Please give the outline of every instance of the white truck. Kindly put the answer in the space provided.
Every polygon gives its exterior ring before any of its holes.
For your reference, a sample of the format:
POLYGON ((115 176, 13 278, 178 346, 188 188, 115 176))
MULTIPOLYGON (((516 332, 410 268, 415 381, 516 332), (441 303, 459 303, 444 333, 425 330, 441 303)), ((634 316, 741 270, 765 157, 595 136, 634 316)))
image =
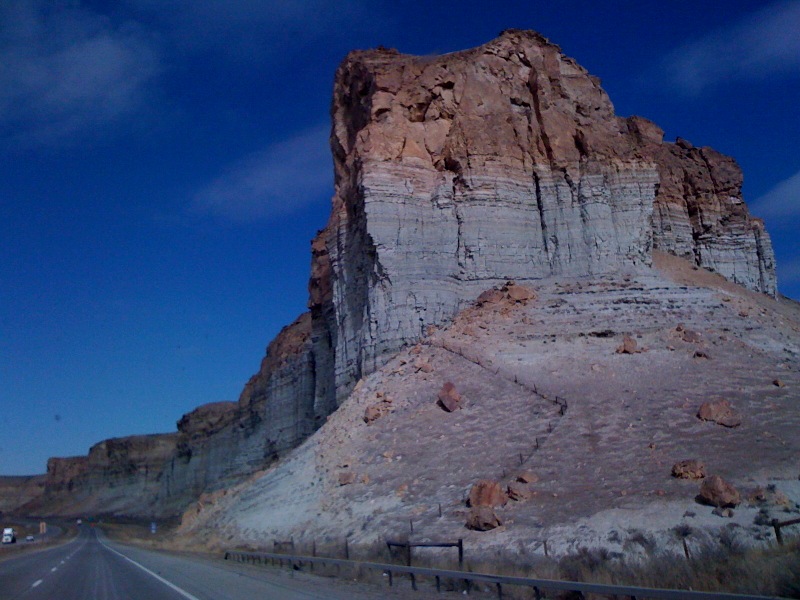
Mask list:
POLYGON ((2 544, 11 544, 16 542, 16 534, 14 528, 4 528, 2 536, 2 544))

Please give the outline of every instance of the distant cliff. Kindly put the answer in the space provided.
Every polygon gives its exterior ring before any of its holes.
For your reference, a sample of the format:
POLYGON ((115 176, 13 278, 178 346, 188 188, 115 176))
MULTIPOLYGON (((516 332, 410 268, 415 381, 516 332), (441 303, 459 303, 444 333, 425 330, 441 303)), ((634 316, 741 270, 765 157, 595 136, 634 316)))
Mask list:
POLYGON ((642 117, 618 118, 599 81, 537 32, 510 30, 479 48, 435 57, 415 57, 384 49, 350 52, 337 71, 331 111, 335 193, 328 225, 313 239, 308 312, 284 329, 269 346, 258 373, 247 383, 238 401, 207 404, 181 418, 177 433, 101 442, 85 458, 55 459, 49 463, 42 508, 65 513, 89 507, 127 514, 175 514, 203 492, 222 488, 265 468, 312 433, 334 411, 360 378, 378 369, 395 351, 421 337, 429 326, 445 323, 481 292, 508 279, 527 281, 560 276, 590 276, 649 269, 653 248, 679 255, 753 290, 776 294, 775 265, 770 239, 759 220, 750 217, 741 195, 742 174, 734 160, 708 148, 696 148, 686 141, 664 142, 662 129, 642 117))

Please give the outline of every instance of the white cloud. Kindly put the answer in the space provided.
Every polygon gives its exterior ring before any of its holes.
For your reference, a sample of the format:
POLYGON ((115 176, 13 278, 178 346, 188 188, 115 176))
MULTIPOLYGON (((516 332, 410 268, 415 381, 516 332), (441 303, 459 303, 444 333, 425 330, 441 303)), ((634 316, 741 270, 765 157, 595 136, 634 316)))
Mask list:
POLYGON ((214 215, 234 222, 241 223, 267 219, 276 215, 289 213, 324 196, 328 197, 332 194, 333 182, 332 161, 328 144, 329 126, 325 124, 303 132, 293 137, 273 144, 264 150, 244 158, 230 166, 219 176, 208 184, 195 195, 192 206, 193 212, 214 215))
POLYGON ((212 50, 228 57, 246 59, 249 63, 280 55, 298 48, 300 44, 321 34, 335 32, 345 36, 353 27, 369 25, 374 27, 374 8, 368 12, 362 7, 362 0, 127 0, 127 6, 135 12, 149 19, 154 19, 181 50, 193 52, 212 50))
POLYGON ((789 217, 800 217, 800 171, 779 183, 764 195, 751 204, 752 212, 757 215, 769 219, 777 219, 789 217))
POLYGON ((679 48, 666 59, 666 67, 669 77, 678 88, 688 93, 698 93, 709 87, 725 82, 745 80, 757 80, 788 73, 800 73, 800 0, 783 0, 772 3, 761 10, 723 29, 718 30, 701 39, 679 48))
POLYGON ((54 3, 43 0, 10 0, 0 4, 0 136, 23 145, 58 142, 92 132, 141 106, 148 82, 159 72, 159 61, 153 40, 131 22, 115 24, 108 18, 70 3, 54 3))

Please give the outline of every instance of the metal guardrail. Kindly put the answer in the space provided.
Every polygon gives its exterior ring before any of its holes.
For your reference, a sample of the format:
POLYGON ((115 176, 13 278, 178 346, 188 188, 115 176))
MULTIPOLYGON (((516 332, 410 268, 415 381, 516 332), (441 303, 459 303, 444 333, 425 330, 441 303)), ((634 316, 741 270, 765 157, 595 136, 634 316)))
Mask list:
POLYGON ((646 598, 657 600, 778 600, 778 597, 727 593, 661 589, 565 581, 494 575, 490 574, 368 562, 312 556, 292 555, 272 553, 255 553, 232 551, 226 551, 223 556, 225 560, 266 564, 268 560, 273 562, 278 561, 281 567, 285 561, 294 568, 302 568, 303 563, 332 565, 371 569, 387 573, 389 585, 393 585, 393 574, 409 574, 414 584, 416 575, 434 578, 439 592, 442 579, 450 579, 459 581, 495 584, 499 599, 503 597, 502 585, 512 585, 533 589, 537 600, 542 599, 542 590, 565 591, 628 597, 632 600, 640 600, 646 598))

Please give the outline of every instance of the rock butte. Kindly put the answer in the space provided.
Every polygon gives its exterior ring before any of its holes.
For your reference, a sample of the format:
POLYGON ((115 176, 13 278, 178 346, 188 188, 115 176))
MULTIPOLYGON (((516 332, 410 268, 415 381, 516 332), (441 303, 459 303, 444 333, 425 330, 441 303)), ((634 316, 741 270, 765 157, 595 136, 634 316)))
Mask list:
POLYGON ((741 195, 742 174, 734 160, 708 148, 696 148, 686 141, 664 142, 662 129, 642 117, 618 118, 599 81, 539 34, 510 29, 482 47, 436 57, 415 57, 384 49, 350 52, 336 72, 331 113, 335 192, 330 220, 312 242, 309 309, 270 343, 260 369, 246 385, 238 401, 204 405, 180 419, 177 433, 108 440, 93 447, 87 457, 50 459, 42 494, 21 495, 31 513, 79 514, 88 510, 163 516, 177 514, 202 493, 226 488, 265 468, 314 433, 349 395, 356 383, 383 366, 397 351, 421 338, 431 326, 445 324, 484 291, 513 279, 535 290, 538 281, 649 272, 654 249, 674 254, 754 291, 776 296, 775 264, 770 239, 760 220, 750 217, 741 195))

